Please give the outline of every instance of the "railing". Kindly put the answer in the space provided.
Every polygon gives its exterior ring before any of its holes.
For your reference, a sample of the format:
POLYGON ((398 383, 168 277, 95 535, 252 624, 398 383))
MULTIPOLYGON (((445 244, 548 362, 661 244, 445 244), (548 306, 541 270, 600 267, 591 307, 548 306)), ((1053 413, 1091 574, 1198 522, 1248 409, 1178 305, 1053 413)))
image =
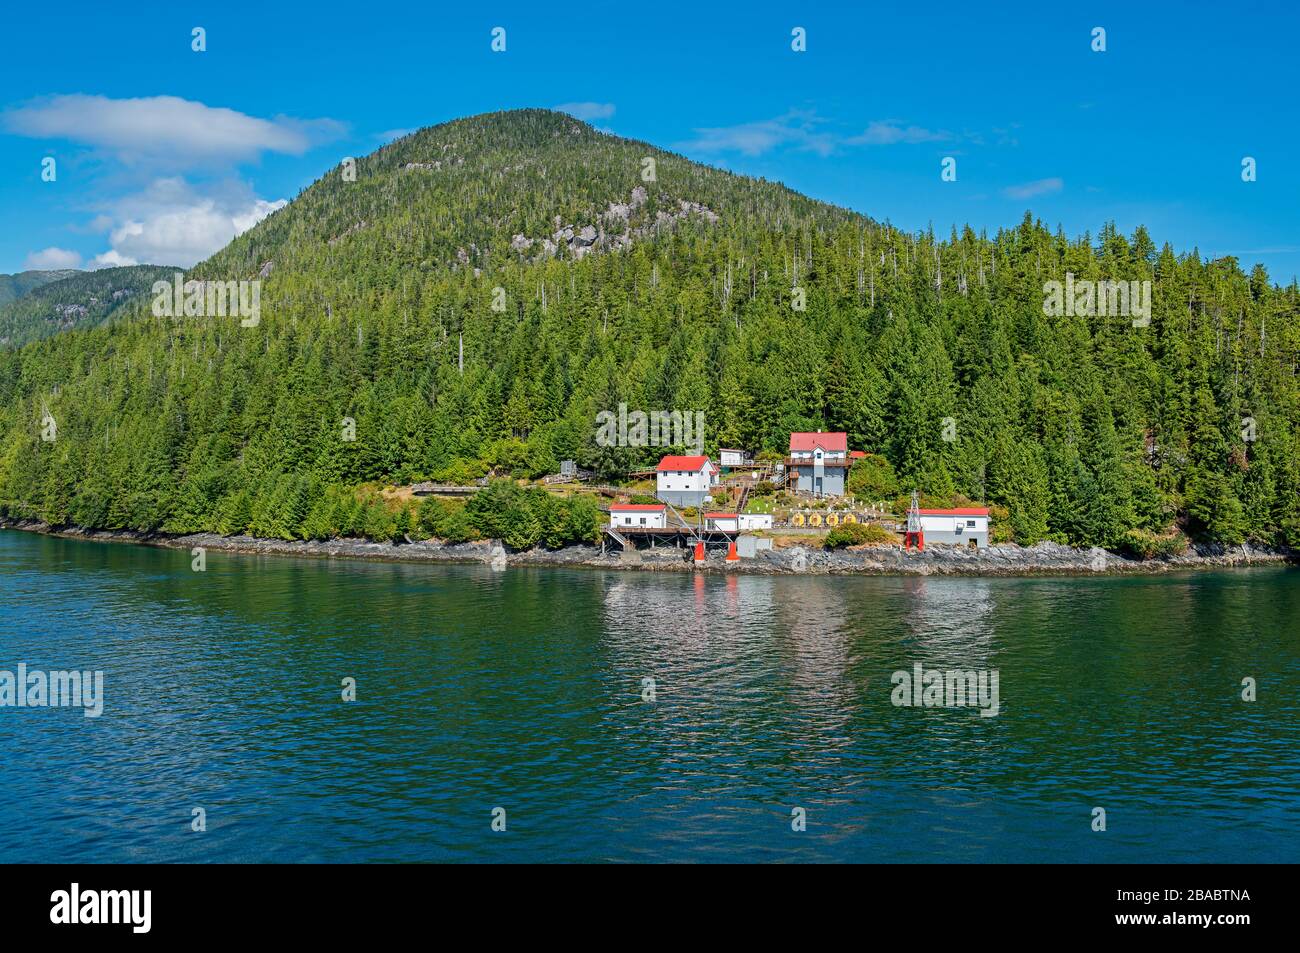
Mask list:
POLYGON ((786 457, 783 463, 788 467, 805 468, 803 467, 814 468, 819 464, 823 467, 832 468, 849 468, 853 462, 846 458, 829 458, 825 457, 820 459, 786 457))

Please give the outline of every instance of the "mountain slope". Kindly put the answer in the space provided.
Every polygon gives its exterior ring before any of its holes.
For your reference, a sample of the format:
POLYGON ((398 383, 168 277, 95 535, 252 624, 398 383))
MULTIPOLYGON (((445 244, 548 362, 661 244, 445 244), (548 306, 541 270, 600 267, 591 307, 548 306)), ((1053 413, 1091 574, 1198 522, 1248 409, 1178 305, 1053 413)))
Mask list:
POLYGON ((18 299, 0 307, 0 346, 18 346, 32 340, 75 328, 95 325, 149 292, 155 281, 170 280, 176 269, 142 265, 85 272, 71 272, 68 276, 40 286, 18 299))
POLYGON ((564 114, 541 110, 521 110, 459 120, 415 132, 355 162, 355 181, 347 181, 342 165, 321 178, 286 208, 276 212, 195 271, 202 274, 251 276, 270 260, 280 270, 346 271, 351 261, 379 261, 426 271, 464 267, 483 269, 546 255, 545 243, 551 242, 560 258, 580 257, 588 245, 555 235, 560 228, 593 229, 593 250, 619 247, 658 226, 762 220, 780 229, 797 222, 813 228, 864 220, 853 213, 800 196, 782 186, 705 167, 646 144, 603 134, 564 114), (647 159, 654 159, 654 182, 644 180, 647 159))
POLYGON ((51 271, 26 271, 11 275, 0 275, 0 306, 3 306, 50 282, 57 281, 77 274, 77 270, 55 270, 51 271))
POLYGON ((602 135, 565 115, 527 110, 474 117, 423 130, 357 161, 355 182, 336 169, 189 274, 206 280, 262 279, 260 321, 244 325, 237 317, 154 318, 143 301, 95 327, 0 351, 0 511, 92 526, 323 537, 341 533, 385 534, 395 523, 358 504, 351 488, 370 481, 468 480, 488 472, 536 477, 570 457, 609 480, 655 461, 668 447, 598 447, 595 414, 620 408, 705 414, 705 446, 783 451, 791 430, 847 430, 851 447, 878 455, 853 485, 873 500, 918 486, 933 500, 984 500, 996 507, 999 531, 1028 544, 1043 538, 1143 549, 1175 525, 1205 539, 1300 539, 1300 289, 1273 287, 1264 271, 1157 248, 1144 229, 1069 240, 1030 218, 993 236, 910 234, 796 194, 779 185, 707 168, 642 143, 602 135), (1045 283, 1075 279, 1151 281, 1151 320, 1044 311, 1045 283), (42 421, 57 421, 57 439, 43 440, 42 421), (642 177, 644 158, 655 159, 654 182, 642 177))

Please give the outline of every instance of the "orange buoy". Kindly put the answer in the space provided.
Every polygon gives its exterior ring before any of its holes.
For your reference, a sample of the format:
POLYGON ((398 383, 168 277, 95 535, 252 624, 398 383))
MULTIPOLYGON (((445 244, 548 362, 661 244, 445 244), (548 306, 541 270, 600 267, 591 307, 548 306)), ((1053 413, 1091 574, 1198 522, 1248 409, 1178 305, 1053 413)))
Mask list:
POLYGON ((733 540, 729 545, 728 553, 726 557, 726 562, 738 562, 740 558, 737 551, 737 545, 733 540))
POLYGON ((705 563, 706 559, 705 554, 705 544, 701 541, 695 544, 694 555, 694 561, 697 565, 705 563))

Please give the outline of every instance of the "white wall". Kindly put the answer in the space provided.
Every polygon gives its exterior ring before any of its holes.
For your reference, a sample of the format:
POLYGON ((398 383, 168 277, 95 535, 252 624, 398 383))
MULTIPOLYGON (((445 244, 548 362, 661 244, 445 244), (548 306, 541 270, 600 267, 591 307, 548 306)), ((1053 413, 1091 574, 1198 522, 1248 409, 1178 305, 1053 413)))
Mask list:
POLYGON ((696 472, 670 471, 661 471, 657 473, 657 487, 659 491, 688 492, 696 491, 701 492, 707 491, 711 485, 709 468, 696 472))
POLYGON ((920 519, 923 531, 948 532, 955 532, 959 524, 966 533, 988 533, 988 518, 983 516, 921 515, 920 519))
POLYGON ((664 528, 666 524, 665 511, 655 512, 638 511, 628 512, 611 511, 611 527, 616 528, 664 528))

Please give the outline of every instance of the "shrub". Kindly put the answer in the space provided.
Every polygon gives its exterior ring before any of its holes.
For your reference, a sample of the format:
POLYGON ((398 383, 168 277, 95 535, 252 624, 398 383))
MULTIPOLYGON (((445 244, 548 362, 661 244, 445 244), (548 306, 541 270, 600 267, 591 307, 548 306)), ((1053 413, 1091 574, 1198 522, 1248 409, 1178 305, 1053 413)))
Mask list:
POLYGON ((598 539, 603 518, 598 506, 588 497, 579 496, 559 498, 538 487, 523 488, 509 480, 496 480, 474 495, 462 508, 469 528, 480 537, 499 539, 512 549, 523 550, 541 544, 551 548, 558 548, 573 543, 593 542, 598 539))
POLYGON ((466 515, 464 503, 460 501, 428 497, 419 506, 417 525, 422 535, 439 539, 448 543, 463 543, 477 538, 466 515))
POLYGON ((1142 559, 1165 558, 1181 555, 1187 548, 1187 538, 1179 534, 1162 536, 1145 529, 1130 529, 1124 535, 1121 545, 1122 549, 1142 559))
POLYGON ((885 457, 874 454, 868 454, 853 463, 848 475, 847 488, 852 492, 870 500, 888 499, 898 493, 899 489, 898 481, 893 467, 885 457))
POLYGON ((876 524, 854 523, 846 523, 832 529, 826 536, 824 545, 831 550, 849 546, 897 542, 895 535, 876 524))
POLYGON ((457 460, 451 464, 436 471, 433 475, 433 482, 447 485, 466 486, 473 484, 475 480, 487 473, 487 467, 482 461, 457 460))

